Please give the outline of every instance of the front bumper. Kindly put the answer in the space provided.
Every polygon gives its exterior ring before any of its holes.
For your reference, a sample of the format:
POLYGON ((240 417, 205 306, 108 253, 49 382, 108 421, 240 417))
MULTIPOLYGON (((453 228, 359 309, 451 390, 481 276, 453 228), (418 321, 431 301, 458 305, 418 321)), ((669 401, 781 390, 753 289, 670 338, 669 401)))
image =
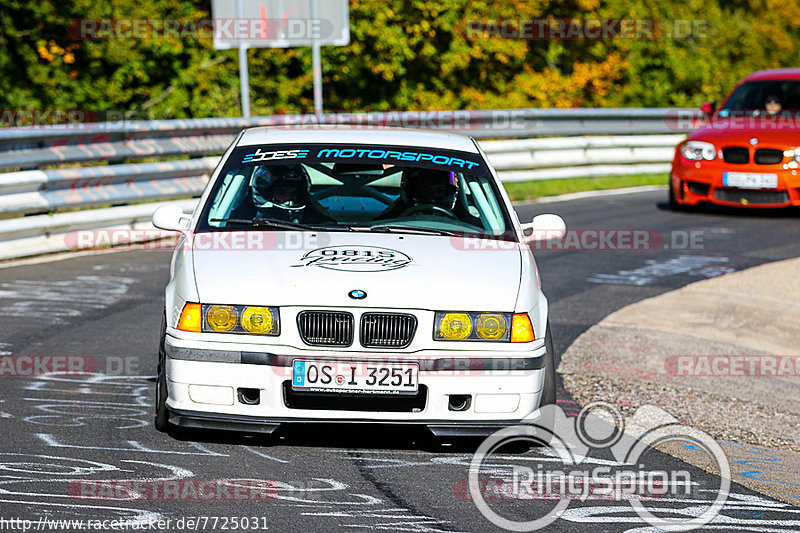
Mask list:
POLYGON ((800 206, 800 176, 796 169, 775 169, 773 165, 733 165, 718 161, 706 162, 691 162, 678 157, 673 162, 670 185, 673 189, 674 196, 677 202, 684 205, 697 205, 701 203, 712 203, 717 205, 735 207, 778 208, 800 206), (778 175, 778 187, 773 189, 757 189, 728 187, 723 184, 723 174, 729 172, 773 173, 778 175))
POLYGON ((183 427, 270 433, 283 423, 326 422, 356 423, 409 424, 426 426, 437 436, 469 436, 486 435, 501 427, 532 421, 537 417, 547 358, 543 343, 531 343, 537 347, 525 352, 476 352, 468 354, 443 350, 388 354, 343 352, 324 353, 285 349, 282 354, 254 351, 252 345, 226 345, 224 349, 213 349, 212 343, 181 340, 167 335, 165 345, 168 395, 167 404, 172 424, 183 427), (386 360, 419 361, 419 392, 417 396, 355 395, 336 393, 299 394, 291 389, 292 361, 296 357, 361 361, 386 360), (451 396, 470 396, 469 406, 463 410, 452 410, 451 396), (241 395, 241 389, 248 389, 252 401, 253 391, 257 391, 258 403, 246 402, 241 395))
MULTIPOLYGON (((179 427, 189 429, 204 429, 266 434, 271 434, 284 424, 329 423, 331 422, 314 418, 271 418, 235 415, 225 415, 209 412, 170 410, 170 423, 179 427)), ((485 437, 502 428, 520 424, 517 419, 485 421, 461 421, 423 420, 410 422, 406 421, 383 421, 365 420, 358 418, 349 419, 337 419, 332 423, 353 424, 414 425, 425 427, 436 437, 485 437)), ((531 417, 526 423, 534 421, 538 417, 531 417)), ((548 434, 545 429, 543 435, 548 434)))

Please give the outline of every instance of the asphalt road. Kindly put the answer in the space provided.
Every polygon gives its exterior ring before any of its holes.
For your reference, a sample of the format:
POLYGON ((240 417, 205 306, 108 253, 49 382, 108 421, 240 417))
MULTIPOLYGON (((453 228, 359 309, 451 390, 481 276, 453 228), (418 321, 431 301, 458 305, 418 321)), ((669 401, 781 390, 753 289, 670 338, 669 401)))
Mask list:
MULTIPOLYGON (((98 371, 82 376, 6 376, 0 379, 0 530, 22 528, 14 519, 30 519, 33 530, 45 530, 50 519, 123 520, 169 531, 199 530, 346 531, 502 531, 479 512, 464 492, 473 445, 433 442, 424 431, 365 427, 353 428, 319 425, 290 428, 273 438, 203 433, 176 439, 153 430, 152 422, 155 365, 163 287, 168 277, 169 252, 140 250, 89 255, 0 269, 0 352, 7 355, 85 357, 98 371), (92 499, 80 498, 81 480, 137 480, 154 486, 179 479, 184 492, 204 480, 233 479, 271 480, 273 491, 210 501, 191 501, 191 491, 177 499, 157 493, 135 500, 119 492, 92 499), (197 525, 186 520, 203 516, 197 525)), ((536 252, 545 291, 551 302, 551 320, 557 351, 562 351, 581 333, 615 309, 698 280, 776 260, 800 256, 799 213, 744 213, 734 212, 672 213, 662 206, 665 193, 653 192, 518 206, 521 220, 546 211, 560 214, 575 233, 572 249, 536 252), (620 249, 619 240, 606 240, 607 250, 580 249, 582 237, 589 247, 600 230, 634 230, 648 233, 646 250, 620 249)), ((735 485, 721 513, 704 531, 799 531, 800 510, 735 485)), ((547 530, 551 531, 653 531, 626 501, 596 500, 573 502, 547 530)), ((666 498, 645 504, 665 516, 678 516, 706 503, 719 479, 655 451, 641 460, 640 470, 687 470, 705 497, 666 498)), ((545 515, 554 505, 552 501, 495 502, 492 507, 511 520, 531 520, 545 515)), ((496 458, 500 467, 549 460, 545 451, 535 450, 496 458)), ((615 465, 606 449, 587 454, 587 465, 615 465)), ((573 416, 580 409, 561 388, 558 405, 573 416)), ((71 531, 77 528, 61 524, 49 530, 71 531)), ((93 522, 106 532, 115 524, 93 522)), ((115 481, 103 486, 125 486, 115 481)))

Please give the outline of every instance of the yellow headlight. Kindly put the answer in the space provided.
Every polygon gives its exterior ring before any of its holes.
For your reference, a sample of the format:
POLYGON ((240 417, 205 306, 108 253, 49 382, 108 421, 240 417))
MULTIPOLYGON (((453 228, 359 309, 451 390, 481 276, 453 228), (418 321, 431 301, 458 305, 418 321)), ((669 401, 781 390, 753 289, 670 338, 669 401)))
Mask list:
POLYGON ((482 339, 491 340, 496 340, 501 338, 505 335, 507 327, 506 320, 501 314, 481 314, 478 318, 476 329, 477 333, 482 339))
POLYGON ((442 318, 440 324, 440 331, 443 338, 450 340, 460 340, 469 336, 472 330, 472 322, 468 314, 462 313, 447 313, 442 318))
POLYGON ((246 307, 243 312, 241 320, 242 326, 247 332, 258 334, 268 334, 273 332, 274 326, 274 320, 271 311, 266 307, 246 307))
POLYGON ((235 327, 237 320, 237 314, 235 308, 231 306, 221 306, 215 305, 209 307, 206 313, 206 320, 210 328, 215 331, 229 331, 235 327))
POLYGON ((200 332, 202 328, 201 325, 201 306, 197 303, 186 303, 183 308, 177 328, 182 331, 195 332, 200 332))

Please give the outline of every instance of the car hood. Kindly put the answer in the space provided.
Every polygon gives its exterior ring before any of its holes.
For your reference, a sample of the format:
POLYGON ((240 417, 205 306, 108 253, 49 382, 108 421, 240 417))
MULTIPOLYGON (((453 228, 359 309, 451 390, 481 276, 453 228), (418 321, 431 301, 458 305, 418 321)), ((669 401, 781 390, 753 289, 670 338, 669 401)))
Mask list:
POLYGON ((757 123, 749 124, 745 117, 739 117, 734 120, 721 119, 693 131, 689 136, 689 140, 700 140, 714 143, 719 146, 731 144, 732 145, 749 146, 750 140, 756 137, 759 146, 800 146, 800 130, 794 127, 778 129, 778 123, 757 123))
POLYGON ((521 274, 520 244, 501 241, 439 236, 376 233, 362 234, 347 232, 317 233, 287 232, 225 232, 216 244, 209 233, 195 235, 192 243, 194 271, 201 303, 334 307, 409 308, 479 311, 513 311, 518 294, 521 274), (348 294, 352 291, 363 291, 367 296, 357 300, 348 294))

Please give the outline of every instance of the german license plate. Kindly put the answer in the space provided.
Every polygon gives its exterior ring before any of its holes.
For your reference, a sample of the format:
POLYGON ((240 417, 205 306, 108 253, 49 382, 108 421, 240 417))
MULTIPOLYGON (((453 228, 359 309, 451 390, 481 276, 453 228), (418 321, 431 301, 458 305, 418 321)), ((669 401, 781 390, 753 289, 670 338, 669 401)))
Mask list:
POLYGON ((723 175, 723 184, 730 187, 749 188, 766 188, 775 189, 778 185, 778 178, 777 174, 761 173, 752 173, 726 172, 723 175))
POLYGON ((293 370, 292 389, 305 391, 351 393, 384 394, 415 394, 418 390, 418 381, 419 367, 418 363, 396 362, 361 362, 326 360, 312 360, 296 359, 292 361, 293 370))

